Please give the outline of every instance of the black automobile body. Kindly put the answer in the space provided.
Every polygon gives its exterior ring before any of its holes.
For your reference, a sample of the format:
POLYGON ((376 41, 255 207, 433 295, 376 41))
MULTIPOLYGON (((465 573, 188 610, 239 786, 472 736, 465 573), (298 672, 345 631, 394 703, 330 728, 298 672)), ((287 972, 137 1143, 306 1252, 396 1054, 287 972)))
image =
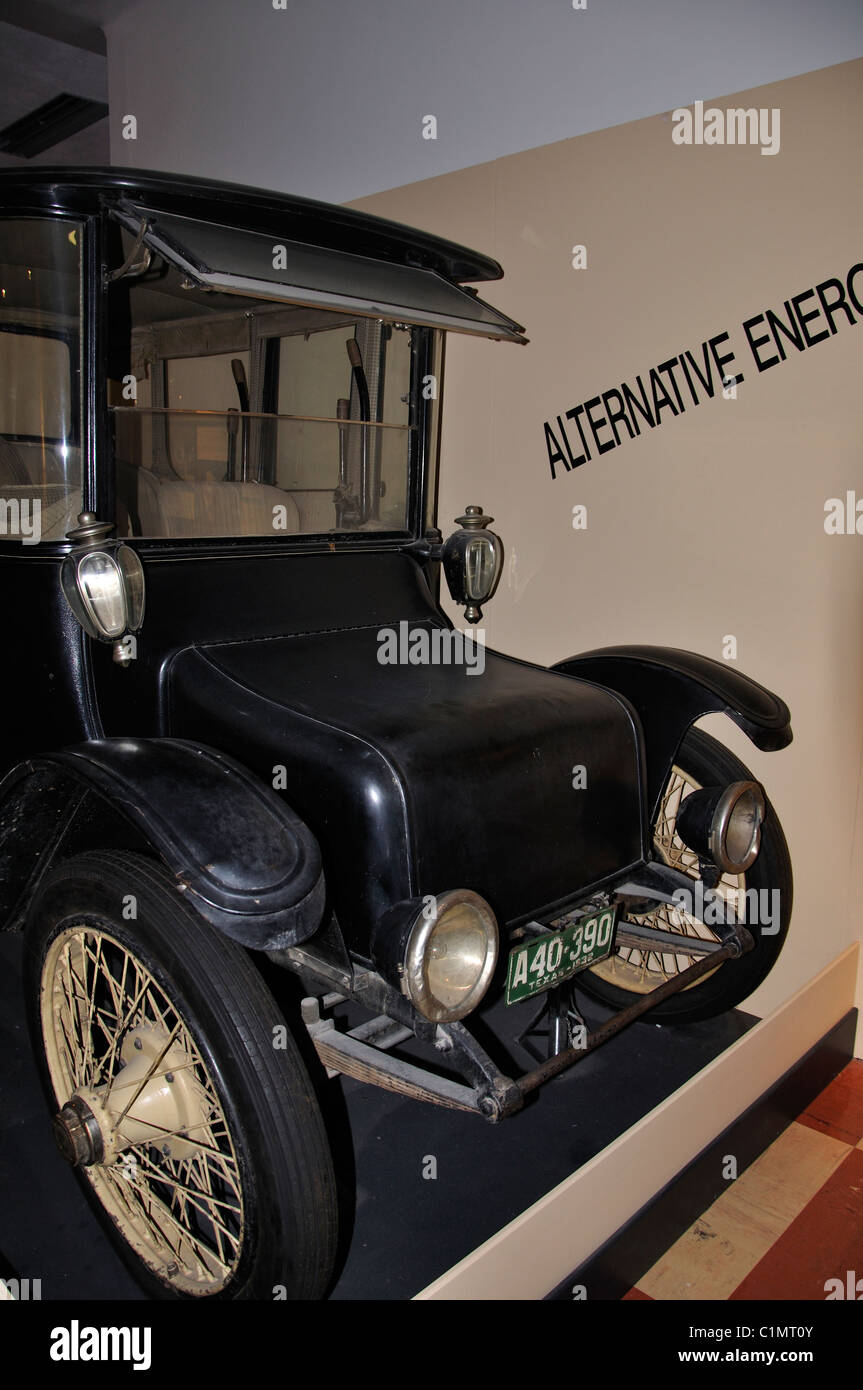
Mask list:
POLYGON ((0 790, 0 916, 5 927, 27 929, 31 1020, 61 1147, 120 1234, 121 1247, 156 1295, 254 1297, 276 1282, 303 1298, 324 1290, 333 1260, 334 1187, 325 1137, 301 1063, 252 964, 261 952, 302 980, 302 1021, 326 1068, 497 1121, 522 1106, 525 1095, 650 1008, 669 1020, 702 1017, 739 1003, 770 970, 787 932, 792 883, 782 831, 759 786, 731 754, 690 726, 705 713, 725 712, 762 750, 782 749, 792 738, 785 703, 733 668, 693 653, 646 646, 605 648, 545 668, 481 648, 455 629, 440 605, 441 571, 473 624, 500 576, 501 545, 480 507, 469 507, 445 543, 435 517, 438 420, 445 329, 523 343, 522 329, 462 286, 502 274, 494 260, 368 215, 263 192, 133 171, 37 171, 1 174, 0 487, 7 522, 0 546, 9 657, 0 790), (537 996, 549 1015, 549 1057, 519 1077, 506 1074, 471 1033, 470 1013, 505 993, 514 1003, 537 996), (571 993, 572 978, 619 1011, 600 1033, 585 1036, 571 993), (740 899, 753 887, 780 893, 778 916, 744 922, 740 899), (367 1022, 347 1029, 332 1013, 345 1000, 364 1009, 367 1022), (398 1056, 404 1038, 428 1044, 428 1065, 398 1056), (146 1224, 142 1187, 170 1234, 146 1224))

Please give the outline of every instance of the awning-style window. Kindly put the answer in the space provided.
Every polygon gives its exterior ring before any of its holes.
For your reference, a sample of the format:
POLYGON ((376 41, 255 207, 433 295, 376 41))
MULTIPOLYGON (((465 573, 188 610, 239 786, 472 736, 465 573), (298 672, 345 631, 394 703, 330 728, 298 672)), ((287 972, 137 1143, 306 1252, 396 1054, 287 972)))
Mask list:
POLYGON ((137 237, 143 229, 143 241, 201 285, 229 293, 303 305, 344 310, 376 318, 444 328, 501 340, 524 342, 522 327, 468 291, 431 270, 399 265, 228 226, 222 226, 128 204, 116 215, 137 237))

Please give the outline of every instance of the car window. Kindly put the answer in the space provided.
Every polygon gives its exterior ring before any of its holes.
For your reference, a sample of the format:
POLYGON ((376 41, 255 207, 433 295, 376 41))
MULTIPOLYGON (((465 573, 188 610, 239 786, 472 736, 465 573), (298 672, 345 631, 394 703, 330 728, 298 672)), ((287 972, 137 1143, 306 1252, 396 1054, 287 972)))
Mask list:
MULTIPOLYGON (((409 467, 415 432, 412 333, 425 331, 331 310, 238 297, 192 284, 171 263, 152 255, 143 271, 112 284, 109 402, 114 438, 118 534, 159 538, 312 535, 355 530, 406 531, 409 467)), ((119 265, 133 248, 128 232, 116 253, 119 265)))
POLYGON ((80 225, 58 220, 0 219, 0 539, 34 544, 41 540, 62 540, 82 507, 79 386, 80 334, 80 225))

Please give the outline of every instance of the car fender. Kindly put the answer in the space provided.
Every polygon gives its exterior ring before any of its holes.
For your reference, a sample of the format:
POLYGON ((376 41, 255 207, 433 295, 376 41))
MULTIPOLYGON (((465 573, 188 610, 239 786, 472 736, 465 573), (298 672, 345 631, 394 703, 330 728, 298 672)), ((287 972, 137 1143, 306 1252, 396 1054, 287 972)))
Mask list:
POLYGON ((0 918, 6 926, 18 925, 40 879, 56 859, 97 847, 141 848, 160 855, 190 903, 211 926, 252 949, 281 949, 308 939, 322 923, 325 893, 320 850, 310 830, 272 789, 237 762, 210 747, 172 738, 108 738, 92 740, 18 764, 0 784, 0 918))
POLYGON ((790 711, 782 699, 736 669, 697 653, 665 647, 634 645, 596 649, 557 663, 551 669, 604 686, 626 696, 639 715, 645 739, 648 798, 652 820, 682 737, 695 720, 708 713, 723 712, 743 730, 756 746, 765 751, 779 750, 791 743, 790 711))

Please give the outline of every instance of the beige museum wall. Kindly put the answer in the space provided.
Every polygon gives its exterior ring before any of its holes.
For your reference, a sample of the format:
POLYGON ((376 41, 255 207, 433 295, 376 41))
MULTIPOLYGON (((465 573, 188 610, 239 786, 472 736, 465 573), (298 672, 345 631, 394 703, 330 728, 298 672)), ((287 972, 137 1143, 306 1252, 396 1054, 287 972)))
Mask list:
POLYGON ((860 875, 863 832, 857 816, 863 741, 863 537, 824 534, 824 501, 856 488, 863 499, 863 327, 839 317, 837 334, 759 375, 741 326, 743 321, 863 262, 863 196, 859 149, 863 100, 863 61, 855 61, 742 93, 705 99, 705 105, 780 108, 781 149, 772 157, 751 146, 676 146, 669 113, 543 147, 366 198, 353 205, 443 234, 497 256, 506 278, 479 291, 528 328, 526 348, 452 336, 448 348, 440 492, 442 528, 471 501, 491 511, 507 548, 505 577, 483 620, 489 645, 545 664, 599 644, 664 643, 722 658, 723 637, 736 636, 739 668, 784 696, 791 708, 796 741, 782 753, 762 754, 727 719, 705 721, 764 781, 787 831, 796 876, 792 935, 775 970, 747 1007, 769 1013, 860 935, 861 913, 851 888, 860 875), (572 407, 726 330, 745 379, 735 398, 708 400, 633 440, 552 481, 542 426, 572 407), (588 269, 570 268, 574 244, 587 246, 588 269), (588 507, 587 530, 571 527, 574 504, 588 507))

